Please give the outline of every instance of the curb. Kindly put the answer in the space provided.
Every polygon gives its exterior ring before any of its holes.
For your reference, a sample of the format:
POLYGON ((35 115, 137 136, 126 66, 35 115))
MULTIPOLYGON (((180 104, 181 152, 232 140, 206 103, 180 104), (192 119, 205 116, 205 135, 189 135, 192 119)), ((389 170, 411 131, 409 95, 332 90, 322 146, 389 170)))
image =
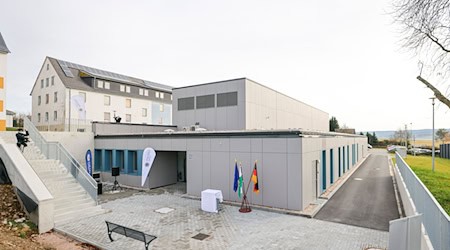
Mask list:
MULTIPOLYGON (((84 238, 78 236, 74 234, 69 233, 63 230, 55 228, 53 228, 54 231, 70 238, 78 241, 82 243, 86 243, 98 248, 102 250, 106 250, 108 249, 106 246, 100 245, 84 238)), ((105 232, 106 234, 108 233, 106 232, 105 232)))

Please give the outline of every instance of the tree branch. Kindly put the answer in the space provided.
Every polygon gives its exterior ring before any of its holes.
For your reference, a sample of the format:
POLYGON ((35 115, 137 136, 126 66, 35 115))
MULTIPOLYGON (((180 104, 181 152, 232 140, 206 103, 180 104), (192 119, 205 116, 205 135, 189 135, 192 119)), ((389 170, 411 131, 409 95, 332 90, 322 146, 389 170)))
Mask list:
POLYGON ((448 53, 449 51, 450 53, 450 50, 446 49, 441 43, 439 43, 438 39, 433 36, 429 33, 424 33, 429 39, 437 45, 444 51, 448 53))
POLYGON ((436 98, 450 108, 450 100, 446 97, 436 88, 430 83, 426 80, 424 79, 420 76, 418 76, 417 79, 423 83, 430 89, 432 90, 436 98))

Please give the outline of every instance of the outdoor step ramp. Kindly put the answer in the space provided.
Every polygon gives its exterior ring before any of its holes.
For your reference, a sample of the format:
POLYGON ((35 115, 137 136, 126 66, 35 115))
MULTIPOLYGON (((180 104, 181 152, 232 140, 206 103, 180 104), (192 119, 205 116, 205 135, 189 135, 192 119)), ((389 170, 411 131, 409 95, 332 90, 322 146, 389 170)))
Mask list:
POLYGON ((57 216, 60 214, 64 214, 69 213, 74 211, 78 211, 87 208, 91 208, 96 206, 96 204, 95 202, 91 200, 90 202, 79 203, 77 202, 70 205, 69 206, 55 207, 55 215, 57 216))
POLYGON ((73 206, 79 204, 87 203, 89 204, 96 205, 92 198, 87 195, 81 195, 79 196, 73 197, 70 199, 58 199, 60 200, 55 199, 55 209, 65 208, 73 206))
POLYGON ((55 227, 59 227, 57 226, 60 225, 67 223, 71 221, 78 220, 81 218, 85 218, 89 217, 106 213, 106 210, 102 209, 100 205, 90 207, 66 213, 59 214, 54 217, 55 225, 55 227))

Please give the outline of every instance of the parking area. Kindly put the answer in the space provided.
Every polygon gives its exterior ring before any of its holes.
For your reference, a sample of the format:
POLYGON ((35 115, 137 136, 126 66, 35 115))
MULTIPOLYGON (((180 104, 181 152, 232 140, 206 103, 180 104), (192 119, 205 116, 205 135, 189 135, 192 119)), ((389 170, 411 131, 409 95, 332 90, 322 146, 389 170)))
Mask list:
POLYGON ((387 248, 388 233, 381 231, 290 215, 254 209, 251 213, 239 213, 237 206, 222 205, 219 213, 208 213, 200 210, 200 201, 186 198, 176 191, 170 192, 161 189, 148 192, 132 192, 114 199, 104 200, 103 207, 112 211, 111 212, 58 226, 57 230, 105 249, 144 249, 144 243, 139 241, 114 234, 115 242, 109 242, 105 220, 133 228, 159 237, 150 244, 150 249, 347 249, 363 249, 367 247, 387 248), (165 207, 175 209, 165 215, 154 211, 165 207), (210 236, 203 240, 192 239, 198 232, 210 236))

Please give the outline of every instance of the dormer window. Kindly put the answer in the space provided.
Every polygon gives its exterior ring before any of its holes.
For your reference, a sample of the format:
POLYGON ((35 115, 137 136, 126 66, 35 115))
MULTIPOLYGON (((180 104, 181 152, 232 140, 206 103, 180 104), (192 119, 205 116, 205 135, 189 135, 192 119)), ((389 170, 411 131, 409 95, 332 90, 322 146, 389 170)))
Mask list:
POLYGON ((130 93, 130 86, 126 86, 126 93, 130 93))
POLYGON ((104 88, 104 82, 100 80, 98 80, 97 83, 97 87, 100 88, 104 88))
POLYGON ((120 85, 120 90, 121 92, 125 92, 125 85, 120 85))
POLYGON ((110 89, 110 82, 105 81, 104 84, 104 88, 106 89, 110 89))

